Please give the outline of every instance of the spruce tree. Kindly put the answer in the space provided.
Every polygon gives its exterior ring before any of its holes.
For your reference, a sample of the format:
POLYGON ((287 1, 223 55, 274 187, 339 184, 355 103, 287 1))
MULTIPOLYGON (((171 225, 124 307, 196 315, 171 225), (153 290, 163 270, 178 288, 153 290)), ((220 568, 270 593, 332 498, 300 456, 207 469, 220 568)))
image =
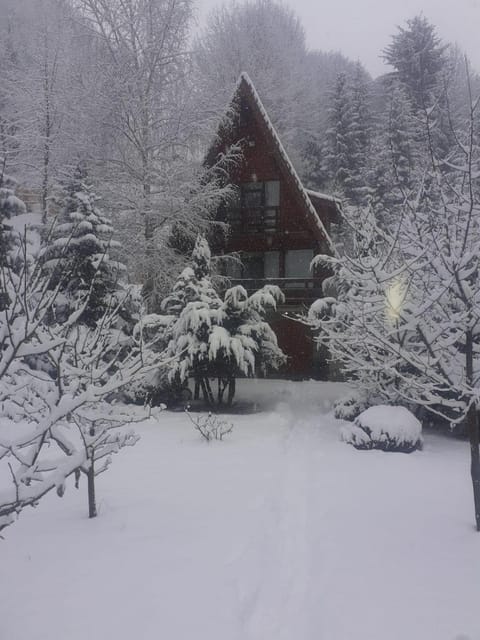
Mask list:
POLYGON ((87 177, 85 169, 79 166, 60 197, 61 210, 51 230, 43 252, 44 267, 52 273, 52 283, 56 285, 62 281, 63 305, 57 305, 57 320, 62 320, 70 313, 88 296, 88 300, 80 317, 82 323, 93 327, 108 308, 119 303, 113 294, 120 289, 119 280, 123 271, 121 263, 111 258, 110 251, 119 247, 119 243, 112 240, 113 230, 110 220, 106 218, 96 204, 97 198, 86 182, 87 177))
POLYGON ((327 132, 327 144, 324 157, 326 169, 334 188, 341 189, 348 180, 350 172, 350 159, 352 151, 351 125, 352 113, 347 77, 345 73, 340 73, 337 77, 333 88, 330 93, 330 105, 328 111, 329 128, 327 132))
POLYGON ((192 255, 190 265, 181 273, 171 294, 163 302, 163 309, 174 317, 168 331, 170 339, 168 352, 173 358, 170 371, 170 380, 183 385, 190 376, 195 379, 197 397, 200 388, 206 401, 211 407, 216 403, 210 379, 216 379, 218 384, 217 402, 221 404, 227 391, 227 403, 232 403, 235 392, 235 380, 238 375, 253 376, 258 369, 276 368, 284 361, 284 355, 278 346, 275 334, 264 319, 268 309, 275 309, 277 301, 283 297, 278 287, 267 286, 248 297, 244 287, 238 286, 226 291, 223 302, 213 285, 211 279, 211 258, 208 244, 203 236, 198 236, 192 255))
POLYGON ((0 265, 3 267, 14 267, 16 249, 19 244, 19 238, 13 233, 12 222, 13 218, 26 212, 26 205, 15 194, 16 184, 15 180, 5 174, 0 174, 0 265))
POLYGON ((364 203, 368 193, 366 182, 366 176, 371 142, 372 128, 371 101, 367 76, 361 65, 357 62, 351 82, 350 96, 351 106, 350 110, 351 116, 350 133, 352 152, 350 159, 350 171, 346 185, 347 190, 353 203, 359 205, 364 203))
POLYGON ((445 70, 447 45, 444 45, 436 33, 436 27, 421 15, 407 21, 407 28, 399 27, 390 44, 383 51, 383 59, 395 69, 395 74, 399 81, 406 89, 416 111, 427 109, 432 106, 441 85, 442 74, 445 70))
POLYGON ((372 156, 374 160, 368 174, 368 182, 370 187, 371 203, 379 221, 383 225, 393 225, 400 214, 399 208, 409 196, 415 182, 417 169, 420 165, 419 122, 413 111, 412 103, 402 85, 395 83, 389 89, 385 110, 378 122, 377 132, 372 143, 372 156))
POLYGON ((216 306, 218 297, 211 282, 211 252, 207 241, 204 236, 200 234, 197 238, 191 256, 189 265, 181 272, 172 290, 172 293, 162 301, 162 310, 168 314, 177 318, 188 303, 201 301, 216 306))
POLYGON ((371 134, 371 126, 369 112, 369 96, 367 82, 363 69, 358 64, 352 78, 343 73, 338 75, 330 95, 330 105, 328 111, 329 127, 327 131, 327 140, 324 152, 324 160, 325 172, 329 177, 332 188, 344 196, 350 204, 357 205, 362 204, 366 197, 365 178, 371 134))

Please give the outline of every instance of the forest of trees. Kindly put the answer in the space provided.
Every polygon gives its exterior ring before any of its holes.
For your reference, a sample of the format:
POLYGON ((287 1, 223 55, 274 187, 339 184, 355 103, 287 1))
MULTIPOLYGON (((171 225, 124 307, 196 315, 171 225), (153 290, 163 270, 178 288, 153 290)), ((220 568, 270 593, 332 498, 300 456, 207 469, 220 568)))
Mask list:
MULTIPOLYGON (((308 52, 302 26, 291 10, 270 0, 231 4, 214 12, 202 33, 193 33, 193 3, 188 0, 148 0, 124 2, 93 0, 1 0, 0 49, 2 84, 0 91, 0 142, 1 172, 15 177, 30 202, 40 209, 45 223, 55 217, 58 191, 72 178, 78 166, 84 167, 108 217, 112 220, 131 281, 143 283, 152 295, 154 308, 173 283, 184 259, 167 239, 175 223, 192 245, 197 233, 205 231, 220 200, 228 195, 228 186, 222 183, 223 165, 205 169, 201 162, 231 96, 241 70, 250 73, 295 164, 311 186, 320 186, 327 169, 317 167, 329 124, 329 92, 340 72, 369 81, 367 72, 338 53, 308 52)), ((222 160, 224 164, 236 160, 234 151, 222 160)))
POLYGON ((278 365, 283 356, 264 317, 282 295, 271 287, 249 297, 241 287, 228 290, 222 299, 213 284, 207 237, 219 205, 234 194, 225 177, 242 150, 234 146, 207 169, 202 161, 242 71, 249 73, 306 187, 333 193, 343 201, 344 226, 335 233, 336 256, 322 257, 332 271, 330 290, 308 316, 320 339, 366 395, 416 403, 454 422, 470 422, 477 525, 480 529, 480 465, 476 411, 479 365, 478 232, 480 156, 478 78, 458 48, 441 41, 434 26, 423 16, 414 17, 394 33, 381 55, 392 71, 374 80, 360 63, 335 52, 308 51, 302 26, 294 12, 274 0, 253 0, 225 5, 213 12, 201 33, 193 32, 194 3, 190 0, 0 0, 0 355, 0 407, 10 426, 0 434, 0 453, 11 487, 0 496, 0 529, 10 524, 15 514, 54 488, 61 494, 66 476, 87 475, 90 515, 96 515, 94 476, 109 465, 110 454, 136 440, 120 428, 128 420, 105 402, 103 415, 92 416, 88 407, 113 397, 168 362, 170 382, 192 376, 210 405, 215 402, 208 377, 219 378, 217 401, 233 398, 236 374, 252 375, 257 365, 278 365), (388 331, 380 308, 386 298, 390 311, 388 331), (76 425, 75 443, 64 425, 68 422, 76 425), (12 430, 24 418, 26 428, 12 430), (433 261, 434 249, 443 259, 433 261))

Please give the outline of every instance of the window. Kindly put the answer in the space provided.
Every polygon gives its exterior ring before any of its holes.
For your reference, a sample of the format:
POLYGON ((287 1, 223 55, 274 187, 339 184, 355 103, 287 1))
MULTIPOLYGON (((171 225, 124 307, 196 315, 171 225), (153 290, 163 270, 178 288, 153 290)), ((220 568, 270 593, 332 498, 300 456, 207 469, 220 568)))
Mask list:
POLYGON ((285 276, 288 278, 308 278, 312 277, 310 269, 310 263, 314 256, 314 253, 312 249, 304 249, 300 250, 287 250, 285 258, 285 276))
POLYGON ((278 251, 269 251, 264 254, 264 278, 279 278, 280 252, 278 251))
POLYGON ((229 273, 230 277, 237 278, 260 280, 266 279, 279 278, 279 273, 280 255, 278 251, 270 251, 266 252, 246 252, 241 255, 242 265, 241 274, 236 269, 230 268, 229 273))
POLYGON ((239 116, 239 121, 240 127, 247 127, 251 126, 252 122, 252 112, 250 106, 246 100, 242 98, 240 103, 239 116))
POLYGON ((243 278, 248 279, 264 279, 264 253, 250 253, 242 255, 243 271, 243 278))
POLYGON ((239 196, 232 205, 228 213, 228 221, 233 230, 242 233, 272 233, 276 231, 278 227, 278 220, 280 200, 280 181, 268 181, 264 182, 254 181, 240 185, 239 196))

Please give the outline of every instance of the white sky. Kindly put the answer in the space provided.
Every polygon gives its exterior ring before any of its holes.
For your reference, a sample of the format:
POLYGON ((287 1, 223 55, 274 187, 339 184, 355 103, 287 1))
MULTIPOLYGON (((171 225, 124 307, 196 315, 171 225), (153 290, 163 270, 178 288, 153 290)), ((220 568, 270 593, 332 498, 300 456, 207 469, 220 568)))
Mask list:
MULTIPOLYGON (((285 0, 285 4, 289 5, 299 17, 305 29, 308 46, 313 49, 330 50, 339 50, 348 57, 354 60, 359 59, 374 77, 384 72, 386 68, 379 56, 383 48, 389 43, 391 35, 396 32, 397 25, 404 25, 406 20, 420 13, 436 26, 438 35, 445 41, 457 43, 468 55, 474 68, 480 72, 480 0, 285 0)), ((221 0, 198 0, 200 25, 212 8, 222 4, 221 0)))

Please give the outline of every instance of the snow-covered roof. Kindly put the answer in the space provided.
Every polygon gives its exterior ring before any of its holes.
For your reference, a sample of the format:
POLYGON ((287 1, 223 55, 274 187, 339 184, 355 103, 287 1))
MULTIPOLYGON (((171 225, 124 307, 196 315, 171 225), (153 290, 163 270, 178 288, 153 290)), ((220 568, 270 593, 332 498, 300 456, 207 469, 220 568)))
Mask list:
MULTIPOLYGON (((243 83, 247 86, 255 103, 278 150, 288 171, 293 179, 299 193, 305 204, 308 211, 317 227, 322 233, 325 238, 330 249, 333 251, 333 244, 309 196, 309 192, 304 187, 285 149, 273 124, 270 119, 266 110, 249 76, 246 72, 242 72, 239 77, 234 95, 236 95, 243 83)), ((322 198, 337 202, 330 195, 322 198)))
POLYGON ((320 199, 329 201, 337 205, 338 205, 342 204, 340 200, 334 196, 306 188, 305 190, 309 197, 312 197, 320 199))

